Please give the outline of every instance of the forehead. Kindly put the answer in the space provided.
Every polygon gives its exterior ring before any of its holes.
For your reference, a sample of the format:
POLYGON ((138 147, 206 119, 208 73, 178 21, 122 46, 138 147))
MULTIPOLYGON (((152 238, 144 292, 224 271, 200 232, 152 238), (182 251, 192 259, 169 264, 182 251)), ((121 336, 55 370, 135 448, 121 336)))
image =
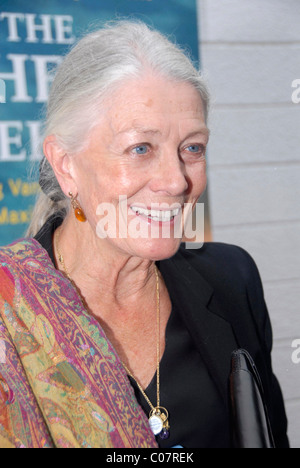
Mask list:
POLYGON ((204 112, 202 100, 198 92, 191 84, 182 82, 177 82, 154 76, 149 76, 142 78, 128 81, 124 83, 108 97, 104 103, 104 119, 109 121, 112 129, 115 133, 124 132, 133 128, 141 130, 151 125, 155 128, 155 124, 160 126, 166 124, 191 123, 196 121, 204 126, 204 112))

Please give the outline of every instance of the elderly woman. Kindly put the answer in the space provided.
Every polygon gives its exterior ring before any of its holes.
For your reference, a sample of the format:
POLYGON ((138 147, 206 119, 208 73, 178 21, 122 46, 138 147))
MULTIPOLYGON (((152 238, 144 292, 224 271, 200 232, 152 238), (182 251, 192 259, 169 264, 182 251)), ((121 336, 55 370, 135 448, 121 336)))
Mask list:
POLYGON ((232 447, 232 420, 229 407, 228 382, 232 350, 245 347, 253 357, 261 374, 276 447, 288 447, 285 414, 280 388, 270 368, 271 331, 258 272, 253 261, 245 251, 233 246, 209 243, 200 249, 187 250, 175 230, 177 224, 184 224, 183 206, 194 206, 206 187, 205 154, 209 133, 207 127, 208 93, 202 78, 184 53, 160 34, 142 23, 121 21, 86 36, 73 48, 57 71, 50 94, 40 174, 41 191, 27 238, 1 249, 0 258, 0 406, 0 447, 232 447))

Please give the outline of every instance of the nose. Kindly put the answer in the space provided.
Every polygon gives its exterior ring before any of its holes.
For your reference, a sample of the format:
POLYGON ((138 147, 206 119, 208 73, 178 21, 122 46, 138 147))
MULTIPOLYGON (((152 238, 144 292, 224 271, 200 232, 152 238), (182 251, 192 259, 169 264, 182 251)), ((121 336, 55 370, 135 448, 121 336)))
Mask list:
POLYGON ((173 153, 173 156, 161 156, 156 163, 155 171, 151 180, 151 189, 155 192, 161 192, 167 194, 171 196, 178 196, 182 195, 186 193, 189 187, 188 177, 187 177, 185 165, 178 155, 173 153))

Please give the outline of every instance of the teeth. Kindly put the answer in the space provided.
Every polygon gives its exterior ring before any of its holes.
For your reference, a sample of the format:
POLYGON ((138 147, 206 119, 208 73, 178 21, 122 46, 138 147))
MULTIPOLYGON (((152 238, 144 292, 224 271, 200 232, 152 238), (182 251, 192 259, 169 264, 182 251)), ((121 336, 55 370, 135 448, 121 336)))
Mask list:
POLYGON ((172 210, 150 210, 139 207, 132 206, 131 209, 137 214, 153 219, 154 221, 158 221, 167 222, 171 220, 176 216, 177 216, 180 210, 181 209, 177 208, 172 210))

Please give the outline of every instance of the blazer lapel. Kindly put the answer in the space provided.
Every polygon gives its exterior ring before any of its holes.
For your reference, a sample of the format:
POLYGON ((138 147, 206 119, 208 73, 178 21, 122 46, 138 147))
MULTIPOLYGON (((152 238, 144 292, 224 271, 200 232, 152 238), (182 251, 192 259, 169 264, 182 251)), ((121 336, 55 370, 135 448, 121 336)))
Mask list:
POLYGON ((212 288, 201 275, 179 251, 173 258, 160 262, 159 267, 169 292, 172 302, 174 301, 178 306, 184 322, 195 344, 203 359, 213 380, 214 380, 222 398, 227 406, 228 402, 228 392, 227 392, 231 358, 232 351, 237 348, 237 343, 230 323, 224 319, 215 306, 213 311, 210 305, 214 294, 212 288))

